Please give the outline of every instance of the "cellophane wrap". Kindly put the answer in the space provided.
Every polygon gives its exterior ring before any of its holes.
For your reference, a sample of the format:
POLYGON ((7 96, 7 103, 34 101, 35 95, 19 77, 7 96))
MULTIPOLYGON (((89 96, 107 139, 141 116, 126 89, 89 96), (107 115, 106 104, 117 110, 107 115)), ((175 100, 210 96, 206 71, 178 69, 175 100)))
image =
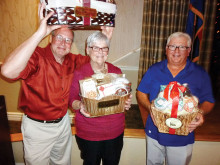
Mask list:
POLYGON ((120 113, 124 112, 125 101, 129 98, 131 91, 131 83, 126 79, 124 74, 118 75, 120 74, 108 73, 106 74, 95 74, 91 76, 93 77, 83 79, 79 81, 81 94, 81 98, 83 102, 86 107, 87 112, 89 113, 91 117, 95 117, 113 114, 120 113))
POLYGON ((188 127, 190 123, 194 120, 197 115, 199 111, 198 106, 198 99, 190 93, 190 90, 186 84, 182 85, 180 83, 176 82, 171 82, 167 85, 161 85, 161 88, 157 98, 152 102, 151 107, 151 113, 152 113, 159 132, 164 133, 180 135, 188 135, 189 133, 188 127))

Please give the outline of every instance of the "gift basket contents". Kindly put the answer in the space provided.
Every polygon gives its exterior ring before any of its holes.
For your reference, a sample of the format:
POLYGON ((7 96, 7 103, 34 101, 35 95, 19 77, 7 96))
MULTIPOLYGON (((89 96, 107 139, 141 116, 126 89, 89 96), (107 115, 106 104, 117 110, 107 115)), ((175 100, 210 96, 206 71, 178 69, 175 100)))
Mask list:
POLYGON ((176 81, 172 82, 171 82, 167 85, 161 85, 160 87, 160 91, 156 99, 152 102, 151 106, 151 110, 158 128, 159 132, 180 135, 188 135, 189 133, 188 126, 191 122, 196 116, 199 110, 198 107, 198 98, 192 95, 189 88, 187 84, 182 85, 176 81))
POLYGON ((125 78, 125 74, 120 74, 108 73, 106 74, 100 73, 96 74, 95 74, 88 78, 79 81, 82 100, 86 107, 87 112, 89 113, 91 117, 95 117, 113 114, 120 113, 124 112, 124 108, 125 102, 128 99, 131 92, 131 83, 125 78))
POLYGON ((70 28, 75 29, 97 29, 101 27, 99 26, 109 26, 114 27, 115 25, 116 5, 114 1, 115 0, 41 0, 41 2, 45 4, 46 8, 44 13, 46 16, 49 12, 54 11, 54 13, 50 19, 49 17, 48 24, 52 25, 57 24, 69 25, 70 28))

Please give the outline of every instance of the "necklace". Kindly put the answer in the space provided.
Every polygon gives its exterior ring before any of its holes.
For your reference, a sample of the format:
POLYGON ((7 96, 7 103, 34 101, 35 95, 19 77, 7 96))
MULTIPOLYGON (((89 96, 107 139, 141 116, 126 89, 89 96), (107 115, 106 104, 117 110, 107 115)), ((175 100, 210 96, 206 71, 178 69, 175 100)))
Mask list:
MULTIPOLYGON (((101 73, 106 74, 108 70, 107 71, 107 67, 105 63, 104 65, 104 68, 100 70, 96 70, 92 67, 93 70, 95 74, 97 74, 101 73)), ((92 65, 91 64, 91 66, 92 66, 92 65)))

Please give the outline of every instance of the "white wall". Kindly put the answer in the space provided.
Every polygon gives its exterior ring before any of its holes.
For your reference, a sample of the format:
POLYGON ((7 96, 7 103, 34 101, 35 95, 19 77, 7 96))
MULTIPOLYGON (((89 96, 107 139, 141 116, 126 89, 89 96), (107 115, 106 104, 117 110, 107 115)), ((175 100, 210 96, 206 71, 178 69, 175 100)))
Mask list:
POLYGON ((193 154, 192 160, 190 165, 220 165, 220 142, 212 142, 200 141, 196 141, 194 145, 193 154))
MULTIPOLYGON (((145 159, 146 161, 145 154, 146 156, 145 145, 145 139, 131 138, 124 138, 124 146, 122 152, 120 163, 120 165, 139 165, 145 164, 145 159)), ((23 147, 22 142, 13 142, 12 144, 15 160, 16 164, 20 164, 24 163, 23 158, 23 147)), ((73 135, 72 159, 72 164, 75 165, 81 165, 83 161, 81 160, 80 156, 80 152, 76 143, 75 138, 73 135)))
POLYGON ((125 75, 126 73, 126 77, 132 84, 131 89, 132 87, 132 97, 133 95, 132 100, 132 104, 137 104, 136 95, 137 84, 138 74, 138 67, 123 67, 121 66, 120 68, 125 75))
MULTIPOLYGON (((220 142, 212 142, 200 141, 196 141, 194 145, 192 161, 191 161, 190 165, 220 165, 220 142)), ((121 165, 145 165, 146 159, 146 144, 145 139, 135 138, 124 138, 124 145, 121 157, 120 164, 121 165)), ((12 143, 16 164, 23 163, 23 151, 22 142, 14 142, 12 143)), ((82 160, 80 158, 80 153, 77 146, 74 135, 73 137, 73 141, 72 158, 72 164, 75 165, 80 165, 82 164, 82 160)))

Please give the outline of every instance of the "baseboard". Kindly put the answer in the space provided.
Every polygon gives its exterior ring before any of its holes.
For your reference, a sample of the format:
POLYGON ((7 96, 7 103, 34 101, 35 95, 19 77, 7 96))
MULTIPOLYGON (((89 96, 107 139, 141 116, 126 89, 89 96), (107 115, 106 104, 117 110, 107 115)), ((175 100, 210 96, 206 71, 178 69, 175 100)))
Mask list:
POLYGON ((21 121, 22 119, 23 113, 19 112, 7 112, 8 120, 11 121, 21 121))
MULTIPOLYGON (((21 121, 22 119, 23 113, 19 112, 7 112, 8 120, 11 121, 21 121)), ((71 114, 69 115, 70 119, 70 123, 72 124, 73 123, 73 119, 75 115, 73 114, 71 114)))

